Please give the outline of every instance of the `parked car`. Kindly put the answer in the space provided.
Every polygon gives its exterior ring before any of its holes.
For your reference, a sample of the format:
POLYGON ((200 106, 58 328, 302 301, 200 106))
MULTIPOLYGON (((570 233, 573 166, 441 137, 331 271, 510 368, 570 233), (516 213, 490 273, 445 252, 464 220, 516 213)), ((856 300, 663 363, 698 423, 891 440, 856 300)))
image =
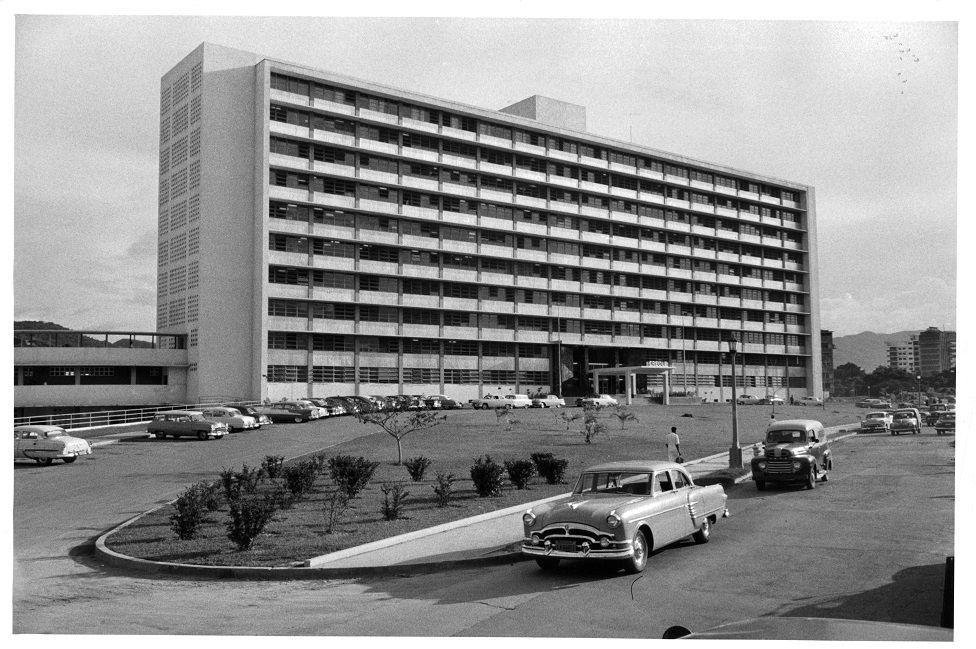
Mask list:
POLYGON ((301 407, 309 409, 311 412, 311 419, 316 419, 328 417, 328 412, 326 408, 320 406, 308 399, 297 399, 293 402, 301 407))
POLYGON ((914 434, 918 434, 921 429, 921 418, 918 410, 914 408, 903 408, 892 413, 892 420, 890 426, 890 431, 891 435, 898 435, 903 432, 908 432, 914 434))
POLYGON ((209 407, 201 410, 205 419, 226 423, 230 432, 255 429, 260 428, 255 418, 249 415, 245 415, 235 408, 229 407, 221 406, 219 407, 209 407))
POLYGON ((761 399, 760 403, 764 405, 781 405, 785 403, 784 399, 780 397, 773 395, 771 396, 767 396, 761 399))
POLYGON ((257 427, 260 428, 265 425, 270 425, 272 422, 271 418, 266 415, 260 413, 254 406, 242 404, 225 404, 229 407, 235 408, 244 415, 254 417, 257 423, 257 427))
POLYGON ((272 422, 289 422, 300 423, 310 421, 313 417, 313 411, 310 407, 303 406, 293 402, 280 401, 256 406, 256 411, 269 417, 272 422))
POLYGON ((80 455, 91 455, 92 447, 87 440, 71 436, 61 427, 49 425, 22 425, 14 427, 14 459, 24 459, 31 460, 43 465, 51 465, 55 459, 59 459, 68 464, 73 463, 80 455))
POLYGON ((800 405, 806 405, 819 406, 823 405, 823 401, 819 398, 814 396, 805 396, 795 400, 795 404, 800 405))
POLYGON ((348 396, 340 397, 344 402, 354 404, 356 413, 368 413, 377 411, 376 404, 366 397, 355 395, 350 395, 348 396))
POLYGON ((532 407, 545 408, 560 408, 565 406, 565 400, 555 395, 550 394, 540 397, 532 398, 532 407))
POLYGON ((461 404, 459 402, 444 395, 436 395, 425 395, 423 398, 423 402, 428 409, 454 409, 461 408, 461 404))
POLYGON ((174 410, 156 413, 154 419, 147 424, 147 432, 154 435, 156 439, 162 439, 170 437, 194 436, 201 440, 214 439, 222 439, 228 432, 228 426, 224 423, 206 419, 201 411, 195 411, 174 410))
POLYGON ((940 403, 930 404, 928 408, 928 413, 925 421, 926 425, 934 426, 942 415, 953 409, 949 405, 940 403))
POLYGON ((892 421, 892 415, 885 411, 876 411, 867 414, 860 425, 860 432, 864 433, 879 432, 890 432, 892 421))
POLYGON ((708 543, 712 525, 721 517, 727 517, 726 495, 721 485, 697 486, 682 466, 671 462, 634 460, 615 462, 593 466, 584 470, 569 498, 533 507, 523 514, 524 536, 521 547, 523 553, 532 556, 543 570, 555 568, 562 559, 610 560, 623 562, 628 572, 644 571, 648 557, 653 550, 692 536, 697 543, 708 543))
POLYGON ((576 405, 580 407, 592 407, 599 408, 619 405, 618 401, 612 396, 605 394, 601 394, 597 395, 589 395, 591 396, 577 398, 576 405))
POLYGON ((861 407, 875 409, 881 408, 884 402, 880 399, 872 398, 865 398, 855 402, 855 407, 861 407))
POLYGON ((471 400, 472 406, 477 409, 502 408, 510 409, 517 408, 526 408, 531 407, 532 401, 526 394, 508 394, 506 395, 487 395, 480 399, 471 400))
POLYGON ((768 483, 802 483, 809 489, 814 489, 818 478, 826 483, 828 472, 832 467, 832 457, 829 443, 826 439, 822 423, 815 420, 785 420, 769 424, 766 430, 763 454, 751 460, 752 477, 758 490, 763 490, 768 483))
POLYGON ((934 426, 936 430, 937 435, 943 435, 950 432, 954 434, 955 432, 955 411, 943 413, 934 426))
POLYGON ((324 407, 328 413, 328 416, 332 417, 347 414, 347 412, 341 401, 334 397, 326 397, 317 399, 320 407, 324 407))
POLYGON ((742 405, 753 405, 760 404, 762 400, 761 398, 755 395, 746 394, 742 394, 737 396, 736 400, 737 404, 742 405))

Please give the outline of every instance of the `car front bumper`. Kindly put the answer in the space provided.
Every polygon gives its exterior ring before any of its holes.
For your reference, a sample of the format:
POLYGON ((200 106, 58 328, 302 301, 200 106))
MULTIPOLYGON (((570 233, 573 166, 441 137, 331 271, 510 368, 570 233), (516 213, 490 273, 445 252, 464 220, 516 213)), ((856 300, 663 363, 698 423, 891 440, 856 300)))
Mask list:
POLYGON ((606 548, 602 548, 598 544, 588 548, 582 547, 582 543, 576 543, 577 550, 571 551, 564 549, 555 549, 554 544, 547 548, 543 545, 536 545, 529 539, 523 539, 521 547, 522 553, 530 556, 573 559, 625 559, 633 556, 633 549, 631 541, 613 542, 606 548))

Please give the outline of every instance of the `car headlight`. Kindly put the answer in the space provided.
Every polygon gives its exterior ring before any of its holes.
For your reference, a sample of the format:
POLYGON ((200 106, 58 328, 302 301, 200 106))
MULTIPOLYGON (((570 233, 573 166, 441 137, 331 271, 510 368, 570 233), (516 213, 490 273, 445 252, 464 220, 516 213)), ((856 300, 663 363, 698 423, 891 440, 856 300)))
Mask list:
POLYGON ((522 520, 525 526, 529 526, 533 525, 536 520, 536 516, 530 511, 526 511, 523 515, 522 520))
POLYGON ((766 467, 766 462, 764 461, 761 461, 757 462, 757 468, 763 471, 766 467))
POLYGON ((616 528, 620 525, 621 521, 620 517, 616 515, 616 514, 612 512, 607 516, 606 521, 608 526, 612 529, 616 528))
POLYGON ((531 536, 531 541, 533 545, 540 545, 541 543, 541 538, 539 534, 535 533, 534 532, 531 536))
POLYGON ((794 461, 792 464, 794 471, 797 471, 801 469, 802 463, 799 461, 794 461))

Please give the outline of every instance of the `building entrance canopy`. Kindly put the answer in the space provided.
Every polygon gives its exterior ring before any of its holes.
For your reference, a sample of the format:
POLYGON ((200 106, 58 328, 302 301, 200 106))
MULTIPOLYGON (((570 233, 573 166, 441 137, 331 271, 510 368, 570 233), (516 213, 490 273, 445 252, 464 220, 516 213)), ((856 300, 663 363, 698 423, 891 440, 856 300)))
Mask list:
POLYGON ((589 372, 592 376, 593 389, 594 393, 599 393, 599 380, 601 376, 625 376, 626 401, 627 405, 631 405, 633 396, 636 395, 636 378, 638 374, 663 376, 663 405, 669 405, 670 380, 669 375, 674 368, 665 362, 650 362, 641 366, 612 367, 595 369, 589 372))

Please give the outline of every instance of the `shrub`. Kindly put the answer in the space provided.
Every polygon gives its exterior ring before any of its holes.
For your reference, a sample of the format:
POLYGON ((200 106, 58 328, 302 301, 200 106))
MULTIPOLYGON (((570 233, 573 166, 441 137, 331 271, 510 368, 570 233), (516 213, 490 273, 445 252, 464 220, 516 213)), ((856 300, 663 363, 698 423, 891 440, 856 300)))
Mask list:
POLYGON ((261 468, 265 475, 270 479, 276 479, 281 473, 285 457, 268 455, 265 458, 262 463, 261 468))
POLYGON ((221 488, 219 483, 203 481, 195 485, 203 505, 208 512, 213 512, 220 508, 222 502, 220 492, 221 488))
POLYGON ((282 475, 284 479, 285 485, 292 498, 297 500, 309 493, 314 486, 318 474, 316 461, 312 460, 306 460, 294 465, 284 466, 282 475))
POLYGON ((505 461, 504 466, 513 485, 520 490, 526 489, 529 482, 535 474, 535 467, 532 461, 526 460, 516 460, 514 461, 505 461))
POLYGON ((447 507, 453 494, 453 483, 455 478, 453 474, 438 473, 436 476, 436 485, 432 486, 435 494, 438 507, 447 507))
POLYGON ((385 520, 395 520, 400 518, 402 507, 405 500, 409 495, 409 491, 405 491, 403 483, 395 482, 397 483, 383 483, 381 488, 384 498, 382 512, 385 520))
POLYGON ((262 496, 251 495, 243 496, 230 502, 230 519, 227 523, 228 537, 241 551, 249 549, 253 542, 273 516, 277 508, 278 495, 274 493, 269 493, 262 496))
POLYGON ((194 538, 200 526, 204 519, 205 505, 197 484, 186 488, 182 494, 178 497, 174 504, 175 511, 170 517, 171 528, 181 540, 189 540, 194 538))
POLYGON ((584 426, 582 432, 586 444, 590 444, 592 439, 606 431, 606 425, 598 419, 595 409, 589 409, 584 412, 584 426))
POLYGON ((404 464, 412 480, 416 482, 423 480, 424 474, 431 464, 431 460, 423 455, 406 460, 404 464))
POLYGON ((470 474, 476 490, 479 496, 484 497, 496 496, 501 494, 502 486, 502 476, 504 472, 503 467, 499 465, 491 459, 489 454, 477 459, 475 464, 470 467, 470 474))
POLYGON ((326 527, 325 532, 331 534, 342 517, 348 507, 349 497, 342 489, 337 488, 330 493, 326 500, 325 512, 326 514, 326 527))
POLYGON ((228 502, 235 500, 245 494, 253 494, 257 486, 263 477, 263 472, 257 468, 249 468, 245 463, 239 473, 229 469, 224 469, 220 475, 222 487, 224 491, 225 497, 228 502))
POLYGON ((546 453, 533 453, 531 456, 533 462, 539 475, 545 479, 547 484, 558 484, 563 482, 565 473, 569 463, 568 460, 555 458, 552 453, 544 452, 546 453))
POLYGON ((365 488, 380 463, 370 462, 362 457, 353 458, 352 456, 336 456, 328 459, 329 472, 332 480, 349 498, 353 498, 365 488))

